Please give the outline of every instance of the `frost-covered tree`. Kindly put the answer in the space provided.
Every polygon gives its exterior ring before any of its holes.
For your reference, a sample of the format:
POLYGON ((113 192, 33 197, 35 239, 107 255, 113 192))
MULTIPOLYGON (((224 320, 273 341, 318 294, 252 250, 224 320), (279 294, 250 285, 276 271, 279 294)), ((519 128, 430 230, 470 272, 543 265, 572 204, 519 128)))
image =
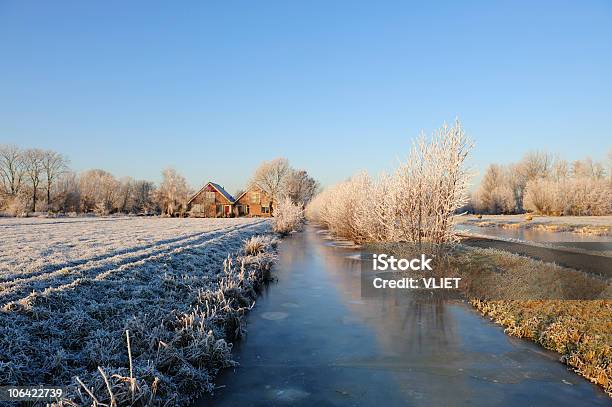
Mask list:
POLYGON ((79 179, 81 195, 81 208, 83 212, 94 212, 100 214, 107 214, 115 212, 118 195, 119 183, 112 174, 100 169, 93 169, 85 172, 80 175, 79 179))
POLYGON ((348 180, 329 187, 316 196, 307 207, 307 217, 324 225, 334 234, 357 242, 392 241, 442 243, 454 241, 453 220, 457 210, 467 203, 467 188, 471 175, 464 163, 473 145, 465 135, 459 120, 452 126, 445 125, 428 139, 422 135, 414 144, 407 158, 392 175, 382 175, 379 179, 372 179, 365 173, 357 174, 348 180))
POLYGON ((497 213, 512 213, 515 209, 515 191, 513 187, 516 180, 511 180, 510 177, 511 172, 504 167, 496 164, 491 164, 486 171, 479 187, 472 199, 472 206, 479 212, 496 214, 497 213))
POLYGON ((273 213, 273 207, 275 202, 285 195, 286 191, 286 184, 291 172, 291 168, 287 159, 285 158, 277 158, 270 161, 263 162, 255 171, 250 182, 250 184, 255 186, 262 190, 265 194, 269 196, 271 200, 271 213, 273 213))
POLYGON ((189 196, 190 190, 184 177, 177 172, 174 168, 168 168, 162 171, 163 180, 158 191, 157 190, 158 202, 164 215, 173 216, 184 213, 186 211, 187 201, 189 196))
POLYGON ((317 193, 319 186, 318 182, 313 178, 304 170, 294 170, 292 169, 286 179, 285 193, 295 204, 307 205, 317 193))

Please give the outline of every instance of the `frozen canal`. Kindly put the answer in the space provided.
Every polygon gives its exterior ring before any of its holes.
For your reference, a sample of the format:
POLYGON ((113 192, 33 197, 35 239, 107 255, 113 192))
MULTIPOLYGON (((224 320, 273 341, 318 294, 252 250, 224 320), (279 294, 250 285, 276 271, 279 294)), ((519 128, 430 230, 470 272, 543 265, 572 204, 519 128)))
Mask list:
POLYGON ((610 405, 610 399, 599 389, 558 362, 558 356, 529 342, 506 336, 501 329, 486 320, 462 302, 416 302, 407 297, 399 299, 362 298, 360 288, 360 265, 352 249, 338 247, 323 239, 316 229, 309 227, 306 231, 289 237, 280 245, 280 258, 275 268, 276 282, 271 284, 249 316, 248 335, 234 350, 241 367, 220 374, 216 394, 199 401, 196 406, 258 406, 281 405, 304 406, 362 406, 377 405, 392 406, 467 405, 480 406, 503 405, 610 405))

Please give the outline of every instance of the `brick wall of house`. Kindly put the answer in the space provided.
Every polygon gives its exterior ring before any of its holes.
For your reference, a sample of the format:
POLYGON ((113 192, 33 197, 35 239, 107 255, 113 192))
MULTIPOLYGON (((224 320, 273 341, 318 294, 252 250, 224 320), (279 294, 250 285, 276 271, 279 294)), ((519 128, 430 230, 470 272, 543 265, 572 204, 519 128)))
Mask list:
POLYGON ((271 216, 270 212, 271 200, 263 191, 255 187, 251 187, 246 193, 241 196, 235 204, 237 210, 239 215, 237 216, 262 217, 269 217, 271 216), (248 214, 247 211, 247 206, 248 208, 248 214))

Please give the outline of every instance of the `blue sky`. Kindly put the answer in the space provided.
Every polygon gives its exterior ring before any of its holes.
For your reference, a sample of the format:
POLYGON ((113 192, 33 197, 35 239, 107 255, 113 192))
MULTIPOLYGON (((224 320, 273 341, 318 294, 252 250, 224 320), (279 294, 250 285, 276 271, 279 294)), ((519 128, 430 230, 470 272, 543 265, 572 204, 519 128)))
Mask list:
POLYGON ((0 142, 54 149, 69 155, 74 169, 103 168, 119 176, 127 175, 159 181, 161 168, 172 165, 185 175, 194 188, 212 178, 232 191, 244 184, 259 161, 285 155, 294 166, 306 169, 325 185, 343 179, 361 168, 376 173, 392 167, 408 150, 412 139, 422 129, 428 132, 458 116, 476 143, 472 164, 482 172, 488 163, 517 161, 527 150, 544 149, 571 160, 589 155, 601 160, 612 145, 612 3, 608 1, 494 2, 360 2, 356 1, 84 2, 0 1, 0 142))

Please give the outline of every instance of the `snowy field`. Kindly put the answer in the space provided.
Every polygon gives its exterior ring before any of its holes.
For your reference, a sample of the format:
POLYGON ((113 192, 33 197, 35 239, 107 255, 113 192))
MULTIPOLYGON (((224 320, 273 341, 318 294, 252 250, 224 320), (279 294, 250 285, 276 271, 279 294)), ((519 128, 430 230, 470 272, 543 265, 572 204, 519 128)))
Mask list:
POLYGON ((182 405, 199 392, 212 389, 212 379, 218 369, 231 364, 230 342, 243 332, 243 314, 253 302, 256 290, 273 259, 271 240, 265 240, 260 252, 244 253, 244 241, 252 236, 268 233, 269 222, 253 219, 178 219, 125 217, 121 218, 21 219, 0 219, 0 383, 21 385, 60 384, 73 386, 73 398, 79 403, 91 403, 91 399, 75 383, 75 375, 98 393, 99 402, 122 394, 121 378, 129 377, 125 330, 129 330, 137 388, 140 396, 182 405), (111 397, 103 378, 105 373, 116 393, 111 397), (229 254, 233 260, 224 266, 229 254))

